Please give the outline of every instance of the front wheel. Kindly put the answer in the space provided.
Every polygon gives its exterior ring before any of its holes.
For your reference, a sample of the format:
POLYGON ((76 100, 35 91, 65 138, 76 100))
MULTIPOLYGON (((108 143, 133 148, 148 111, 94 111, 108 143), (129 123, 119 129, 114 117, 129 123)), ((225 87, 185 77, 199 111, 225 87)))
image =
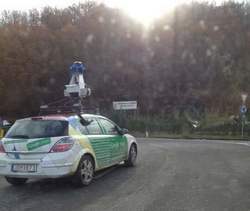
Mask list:
POLYGON ((19 178, 9 177, 5 177, 6 181, 12 185, 15 186, 19 186, 24 185, 27 181, 29 179, 25 178, 19 178))
POLYGON ((73 185, 77 187, 81 187, 89 185, 92 182, 94 174, 94 162, 91 156, 87 155, 84 155, 81 159, 79 163, 78 169, 77 170, 75 174, 72 179, 72 181, 73 185))
POLYGON ((125 161, 125 166, 130 167, 135 166, 137 157, 137 148, 136 144, 132 144, 129 151, 129 155, 128 160, 125 161))

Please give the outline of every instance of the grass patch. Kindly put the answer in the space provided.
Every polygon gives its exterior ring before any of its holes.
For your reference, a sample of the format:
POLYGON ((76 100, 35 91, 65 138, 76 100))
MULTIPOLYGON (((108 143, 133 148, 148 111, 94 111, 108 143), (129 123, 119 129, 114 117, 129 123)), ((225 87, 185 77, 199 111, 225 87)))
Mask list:
MULTIPOLYGON (((246 137, 242 138, 241 136, 237 136, 219 135, 209 135, 187 134, 172 134, 161 132, 154 132, 148 134, 149 136, 147 137, 152 138, 159 138, 176 139, 201 139, 218 140, 238 140, 236 141, 240 140, 249 141, 250 139, 250 137, 246 137)), ((145 133, 137 132, 133 132, 132 130, 131 134, 132 134, 136 137, 142 138, 146 137, 145 133)))

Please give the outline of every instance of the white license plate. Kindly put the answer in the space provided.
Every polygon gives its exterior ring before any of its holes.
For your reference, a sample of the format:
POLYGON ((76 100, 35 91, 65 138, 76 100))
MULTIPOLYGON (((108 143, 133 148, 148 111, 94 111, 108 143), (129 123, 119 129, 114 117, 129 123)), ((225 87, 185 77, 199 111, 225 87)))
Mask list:
POLYGON ((12 167, 12 171, 15 172, 36 172, 37 170, 37 165, 35 164, 13 164, 12 167))

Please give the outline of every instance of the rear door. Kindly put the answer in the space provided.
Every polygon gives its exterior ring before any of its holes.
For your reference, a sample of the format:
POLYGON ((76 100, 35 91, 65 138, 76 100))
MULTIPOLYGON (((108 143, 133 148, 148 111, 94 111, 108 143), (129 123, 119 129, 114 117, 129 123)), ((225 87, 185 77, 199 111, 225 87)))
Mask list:
POLYGON ((126 143, 126 137, 122 135, 120 135, 117 129, 118 126, 117 126, 111 121, 105 118, 98 118, 99 123, 100 123, 104 130, 106 136, 110 138, 112 143, 112 149, 111 153, 112 159, 112 163, 115 164, 120 162, 124 160, 125 159, 127 146, 126 143))
POLYGON ((95 153, 96 158, 99 168, 104 168, 109 166, 112 165, 112 161, 111 159, 112 153, 111 155, 112 149, 112 143, 110 137, 106 136, 103 131, 95 117, 84 117, 84 118, 91 123, 86 126, 88 133, 88 135, 87 135, 89 139, 93 149, 95 153))

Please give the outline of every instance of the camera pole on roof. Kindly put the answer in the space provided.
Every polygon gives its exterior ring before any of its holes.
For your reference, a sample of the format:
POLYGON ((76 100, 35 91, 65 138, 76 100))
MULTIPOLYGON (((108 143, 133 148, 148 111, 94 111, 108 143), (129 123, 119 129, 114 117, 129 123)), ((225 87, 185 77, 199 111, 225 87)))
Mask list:
POLYGON ((84 111, 89 110, 91 109, 86 109, 86 104, 84 107, 84 101, 87 97, 91 95, 91 89, 87 87, 87 85, 85 82, 84 78, 84 74, 86 71, 86 67, 83 63, 79 61, 75 61, 70 67, 70 79, 69 84, 65 85, 64 96, 64 98, 60 100, 54 102, 48 103, 50 104, 40 106, 40 110, 39 115, 45 114, 66 113, 71 113, 73 112, 79 114, 83 112, 84 111))
POLYGON ((83 63, 79 61, 75 61, 70 67, 70 73, 71 77, 70 81, 68 85, 65 85, 64 95, 65 97, 69 97, 74 102, 78 102, 80 112, 84 111, 83 110, 83 102, 85 98, 91 95, 91 89, 87 87, 87 85, 85 82, 84 78, 84 74, 86 71, 86 67, 83 63))

